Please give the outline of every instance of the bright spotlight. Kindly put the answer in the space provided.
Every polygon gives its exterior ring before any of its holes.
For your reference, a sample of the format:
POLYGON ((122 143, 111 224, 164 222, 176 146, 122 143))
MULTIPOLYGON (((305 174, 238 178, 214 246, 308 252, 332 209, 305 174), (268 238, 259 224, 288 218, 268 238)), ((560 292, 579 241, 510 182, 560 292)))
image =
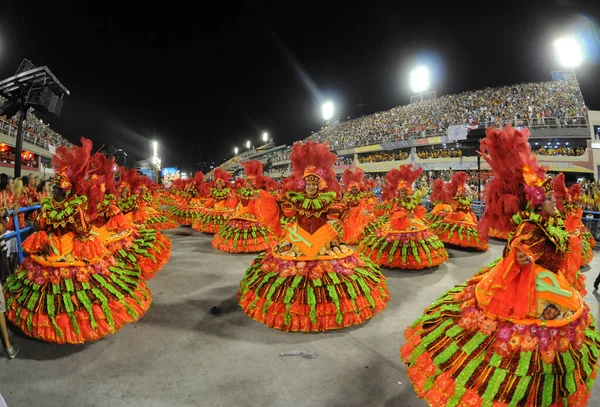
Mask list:
POLYGON ((328 121, 329 120, 333 118, 334 114, 334 107, 333 102, 330 101, 326 101, 322 106, 322 112, 324 120, 328 121))
POLYGON ((265 132, 262 134, 262 138, 265 143, 268 141, 268 136, 269 136, 267 132, 265 132))
POLYGON ((410 77, 410 85, 413 92, 421 93, 427 90, 430 86, 429 71, 425 66, 421 66, 416 68, 411 72, 410 77))
POLYGON ((238 151, 239 151, 238 147, 234 147, 234 155, 238 156, 236 155, 238 155, 238 151))
POLYGON ((246 148, 249 149, 251 148, 251 142, 249 139, 246 143, 246 148))
POLYGON ((575 38, 571 37, 566 37, 558 39, 554 42, 554 46, 556 50, 558 59, 560 64, 564 67, 570 68, 574 68, 578 66, 582 63, 583 59, 582 51, 578 42, 575 38))
POLYGON ((158 146, 158 142, 156 141, 154 141, 152 142, 154 153, 155 155, 157 152, 158 146))

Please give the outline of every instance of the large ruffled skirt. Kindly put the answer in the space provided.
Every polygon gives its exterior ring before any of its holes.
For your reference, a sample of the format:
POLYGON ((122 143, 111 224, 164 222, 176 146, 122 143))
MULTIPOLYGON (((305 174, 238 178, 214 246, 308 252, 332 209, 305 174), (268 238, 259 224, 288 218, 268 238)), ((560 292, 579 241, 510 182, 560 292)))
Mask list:
POLYGON ((246 314, 257 321, 279 330, 294 332, 315 332, 339 329, 363 323, 384 309, 389 298, 386 282, 378 267, 367 259, 356 253, 344 258, 307 261, 285 260, 275 255, 269 250, 256 258, 241 281, 238 296, 239 303, 246 314))
MULTIPOLYGON (((135 270, 122 267, 104 248, 102 258, 90 263, 74 256, 74 250, 77 245, 72 242, 72 235, 67 234, 58 238, 53 236, 49 237, 53 252, 49 255, 32 253, 21 265, 17 272, 10 276, 4 286, 7 308, 6 315, 9 321, 20 328, 29 336, 48 342, 78 344, 99 339, 115 332, 128 323, 137 321, 149 308, 151 301, 150 292, 135 270)), ((23 242, 24 249, 37 247, 47 239, 38 232, 23 242)), ((93 256, 99 255, 97 245, 93 243, 86 248, 80 248, 83 254, 93 256)))
POLYGON ((425 223, 430 224, 443 220, 445 218, 453 212, 451 205, 447 204, 436 204, 431 211, 426 214, 424 219, 425 223))
POLYGON ((214 234, 218 232, 219 230, 226 222, 235 212, 233 209, 221 210, 216 210, 208 208, 205 208, 198 216, 193 223, 192 226, 193 229, 203 233, 214 234))
POLYGON ((442 263, 448 259, 448 254, 439 238, 428 229, 421 220, 404 218, 402 222, 404 225, 392 227, 393 220, 388 221, 360 242, 359 250, 376 264, 390 268, 411 269, 415 270, 434 267, 442 263))
POLYGON ((214 236, 212 242, 212 246, 217 249, 225 252, 234 253, 246 253, 261 252, 267 250, 275 240, 275 236, 265 227, 255 220, 251 219, 230 218, 219 230, 214 236))
POLYGON ((489 243, 480 238, 477 228, 477 219, 473 213, 467 213, 458 211, 450 214, 443 219, 429 224, 429 227, 438 237, 443 243, 465 248, 473 248, 482 251, 486 251, 489 247, 489 243))
POLYGON ((582 257, 583 255, 582 266, 589 265, 593 259, 594 255, 593 249, 596 245, 596 241, 594 237, 590 231, 582 224, 581 224, 579 228, 581 235, 582 257))
POLYGON ((517 318, 497 317, 498 313, 511 308, 506 299, 512 294, 500 290, 504 299, 490 298, 490 290, 497 288, 496 281, 507 273, 507 264, 514 259, 496 261, 467 283, 458 285, 443 295, 428 308, 422 316, 405 331, 406 344, 401 347, 401 357, 407 366, 407 372, 418 396, 424 398, 432 407, 461 406, 484 406, 503 407, 516 406, 583 407, 587 404, 597 372, 600 349, 600 336, 588 308, 562 275, 549 272, 538 266, 531 268, 530 272, 515 279, 518 290, 512 293, 516 303, 533 299, 531 303, 535 317, 517 318), (526 295, 529 282, 542 288, 534 297, 526 295), (571 297, 556 295, 562 292, 568 292, 571 297), (552 286, 553 292, 543 289, 552 286))
POLYGON ((489 230, 489 237, 499 240, 504 240, 504 241, 508 240, 509 235, 510 231, 501 231, 495 228, 491 227, 489 230))

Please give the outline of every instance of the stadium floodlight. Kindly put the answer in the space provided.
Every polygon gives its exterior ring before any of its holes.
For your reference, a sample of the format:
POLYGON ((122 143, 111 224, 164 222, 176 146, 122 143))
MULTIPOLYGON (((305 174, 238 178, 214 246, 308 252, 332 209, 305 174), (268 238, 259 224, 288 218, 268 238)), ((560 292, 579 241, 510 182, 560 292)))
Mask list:
POLYGON ((249 149, 251 148, 251 142, 249 139, 246 143, 246 148, 249 149))
POLYGON ((420 66, 412 70, 410 74, 410 84, 412 91, 417 93, 421 93, 427 90, 430 86, 429 71, 425 66, 420 66))
POLYGON ((269 136, 267 132, 264 132, 262 135, 263 142, 267 143, 268 139, 269 136))
POLYGON ((234 155, 238 156, 236 155, 238 155, 238 151, 239 151, 238 147, 234 147, 234 155))
POLYGON ((581 48, 577 40, 573 37, 565 37, 559 39, 554 42, 554 46, 556 50, 558 59, 560 64, 564 67, 569 68, 574 68, 580 65, 583 60, 583 56, 581 48))
POLYGON ((322 106, 322 112, 324 120, 328 121, 333 118, 334 114, 334 106, 333 102, 329 101, 326 101, 322 106))

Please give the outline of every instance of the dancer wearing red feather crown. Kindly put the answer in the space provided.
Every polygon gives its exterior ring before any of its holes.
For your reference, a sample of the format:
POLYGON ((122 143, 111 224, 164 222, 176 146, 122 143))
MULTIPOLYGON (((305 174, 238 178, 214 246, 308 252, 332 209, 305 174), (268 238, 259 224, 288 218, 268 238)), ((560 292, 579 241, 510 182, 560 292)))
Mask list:
POLYGON ((221 227, 226 221, 233 214, 238 203, 238 198, 234 194, 231 188, 231 175, 219 167, 214 171, 214 175, 213 187, 210 188, 207 199, 204 204, 204 208, 192 225, 192 228, 201 232, 212 234, 217 233, 221 227))
MULTIPOLYGON (((250 317, 275 329, 297 332, 313 332, 339 329, 362 323, 384 309, 389 298, 386 281, 377 266, 345 245, 331 222, 339 216, 341 208, 336 203, 336 198, 341 189, 332 168, 337 159, 336 155, 330 152, 329 145, 310 142, 294 144, 291 156, 293 170, 292 177, 284 185, 292 188, 285 191, 285 199, 282 203, 283 215, 296 220, 287 224, 278 234, 279 240, 276 246, 259 255, 250 266, 241 282, 238 297, 241 307, 250 317)), ((275 203, 261 208, 260 215, 266 225, 276 232, 280 226, 280 213, 275 203)))
POLYGON ((208 187, 204 179, 204 174, 199 170, 194 176, 194 178, 188 183, 180 194, 177 206, 171 211, 173 215, 177 220, 179 224, 190 226, 194 224, 202 212, 203 203, 205 202, 208 191, 208 187))
POLYGON ((391 217, 383 225, 360 242, 359 250, 378 265, 392 268, 411 269, 420 269, 437 266, 449 258, 443 244, 436 235, 432 233, 423 221, 426 211, 424 207, 420 205, 420 199, 412 188, 414 182, 422 172, 422 168, 414 169, 412 165, 403 165, 398 169, 393 169, 387 173, 382 198, 393 204, 391 217))
POLYGON ((431 223, 429 227, 440 239, 443 243, 466 248, 473 248, 482 251, 486 251, 489 247, 488 240, 480 237, 477 228, 477 219, 471 208, 471 202, 469 195, 467 182, 467 174, 461 171, 453 174, 448 191, 448 195, 452 196, 452 212, 443 219, 436 222, 431 223))
POLYGON ((7 301, 7 318, 26 334, 44 341, 60 344, 78 344, 99 339, 115 332, 128 323, 137 321, 149 308, 151 301, 150 292, 137 273, 131 270, 122 270, 100 240, 92 231, 92 223, 97 213, 97 203, 103 199, 101 188, 90 195, 91 182, 87 179, 92 141, 81 138, 82 147, 75 146, 70 149, 63 146, 59 147, 53 159, 55 170, 52 197, 44 198, 37 222, 38 230, 23 242, 22 247, 29 256, 20 266, 17 272, 9 277, 4 288, 7 301))
POLYGON ((374 205, 376 201, 373 196, 372 191, 374 180, 364 180, 364 170, 357 168, 353 170, 346 169, 342 175, 342 180, 344 187, 344 191, 343 202, 347 209, 342 213, 341 217, 344 228, 344 239, 347 244, 354 245, 358 243, 366 225, 376 220, 376 216, 372 212, 374 205))
POLYGON ((239 178, 244 184, 235 190, 239 198, 239 203, 234 213, 219 230, 215 235, 212 241, 212 246, 224 252, 239 253, 264 252, 275 241, 275 237, 270 230, 261 223, 258 215, 263 199, 269 199, 274 202, 276 198, 269 194, 262 194, 268 184, 263 172, 262 164, 258 161, 250 161, 242 163, 246 174, 246 179, 239 178))
POLYGON ((427 224, 432 224, 445 218, 453 211, 451 204, 452 202, 452 197, 448 191, 450 184, 441 179, 436 179, 433 184, 432 192, 430 197, 430 201, 434 206, 430 212, 428 212, 424 219, 427 224))
POLYGON ((480 226, 481 233, 486 234, 491 222, 510 221, 499 216, 511 217, 514 226, 502 258, 485 267, 466 283, 455 286, 426 309, 424 314, 405 331, 406 344, 401 347, 401 355, 417 394, 434 407, 469 406, 583 407, 587 405, 597 372, 600 347, 600 336, 588 307, 562 267, 565 256, 569 251, 569 235, 557 213, 552 181, 538 164, 528 143, 528 130, 517 130, 508 126, 503 130, 489 128, 480 148, 493 173, 492 188, 480 226), (514 206, 518 209, 511 213, 508 209, 514 206))
POLYGON ((162 230, 175 228, 179 225, 173 218, 165 215, 159 210, 159 206, 157 198, 156 199, 153 192, 159 190, 159 185, 154 182, 148 177, 143 176, 142 179, 142 185, 140 186, 139 201, 140 210, 146 211, 148 215, 145 226, 156 230, 162 230))
POLYGON ((563 173, 559 173, 556 177, 554 182, 555 188, 555 193, 557 200, 557 207, 565 219, 565 223, 569 233, 579 236, 581 247, 581 267, 586 266, 591 262, 594 256, 593 250, 596 244, 596 241, 591 233, 585 226, 582 221, 583 209, 580 203, 580 198, 583 192, 581 185, 573 184, 567 191, 565 183, 565 178, 563 173))
POLYGON ((119 209, 123 214, 135 227, 135 233, 141 249, 134 255, 145 279, 151 279, 161 270, 168 261, 171 255, 171 243, 170 239, 160 232, 145 225, 149 217, 149 213, 141 208, 143 198, 140 194, 142 190, 143 182, 142 176, 138 173, 136 169, 130 169, 120 168, 120 180, 117 190, 117 205, 119 209))

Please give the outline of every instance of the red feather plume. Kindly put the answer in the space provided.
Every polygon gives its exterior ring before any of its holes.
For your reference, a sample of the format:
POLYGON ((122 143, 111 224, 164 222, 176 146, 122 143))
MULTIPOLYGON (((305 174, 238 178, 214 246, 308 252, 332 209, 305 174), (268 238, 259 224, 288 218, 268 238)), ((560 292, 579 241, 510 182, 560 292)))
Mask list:
POLYGON ((359 184, 359 189, 360 189, 362 182, 364 178, 365 174, 363 170, 359 168, 355 168, 354 170, 346 169, 342 175, 342 180, 345 191, 349 191, 351 183, 355 182, 359 184))

